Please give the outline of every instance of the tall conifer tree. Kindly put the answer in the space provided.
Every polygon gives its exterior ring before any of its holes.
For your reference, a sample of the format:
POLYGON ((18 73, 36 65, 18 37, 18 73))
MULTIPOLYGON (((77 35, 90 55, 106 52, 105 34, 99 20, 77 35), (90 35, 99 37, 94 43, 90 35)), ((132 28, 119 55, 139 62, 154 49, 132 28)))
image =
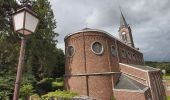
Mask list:
MULTIPOLYGON (((56 38, 58 35, 54 30, 56 27, 56 21, 55 21, 53 12, 51 8, 50 2, 47 0, 26 0, 31 2, 33 9, 38 15, 40 22, 37 29, 36 33, 34 33, 28 37, 27 42, 26 54, 25 59, 24 71, 23 73, 24 75, 22 84, 29 83, 27 82, 31 83, 36 80, 32 79, 35 77, 37 81, 41 80, 45 77, 55 77, 56 73, 62 74, 64 73, 59 73, 57 70, 59 65, 62 70, 62 72, 63 72, 64 64, 64 54, 61 50, 56 48, 57 41, 56 38)), ((20 39, 17 33, 13 32, 13 29, 11 16, 12 12, 16 10, 19 6, 19 4, 15 1, 17 0, 0 0, 0 99, 3 100, 3 99, 7 100, 7 98, 12 97, 13 90, 14 86, 14 82, 16 73, 16 69, 18 61, 19 52, 20 44, 20 39)), ((19 0, 22 1, 24 0, 19 0)), ((63 75, 58 75, 61 76, 63 75)))

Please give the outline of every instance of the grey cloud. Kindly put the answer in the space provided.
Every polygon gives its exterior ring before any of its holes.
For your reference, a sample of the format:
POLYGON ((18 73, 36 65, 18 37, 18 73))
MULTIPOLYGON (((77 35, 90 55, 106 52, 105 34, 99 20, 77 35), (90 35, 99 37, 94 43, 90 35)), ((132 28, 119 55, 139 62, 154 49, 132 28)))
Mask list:
POLYGON ((136 46, 140 48, 140 51, 144 53, 145 60, 164 61, 170 61, 170 45, 169 47, 170 39, 170 0, 115 0, 50 0, 50 1, 52 5, 52 9, 54 10, 55 18, 57 22, 57 26, 56 30, 60 35, 57 39, 59 40, 58 47, 60 47, 64 50, 64 37, 68 34, 86 27, 93 28, 102 29, 109 32, 110 33, 115 36, 118 37, 118 31, 120 16, 119 5, 119 3, 121 7, 125 17, 127 21, 130 25, 132 29, 134 39, 136 46))

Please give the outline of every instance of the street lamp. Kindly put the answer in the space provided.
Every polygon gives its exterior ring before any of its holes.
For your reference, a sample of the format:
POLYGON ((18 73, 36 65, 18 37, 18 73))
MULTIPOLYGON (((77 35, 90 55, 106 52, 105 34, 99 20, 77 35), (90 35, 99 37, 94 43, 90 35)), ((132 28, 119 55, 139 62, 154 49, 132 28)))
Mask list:
POLYGON ((27 36, 35 32, 36 29, 39 21, 37 15, 30 7, 31 6, 25 5, 23 7, 19 9, 14 13, 12 17, 14 29, 14 31, 22 34, 21 37, 21 43, 19 59, 18 63, 16 79, 15 84, 15 86, 13 100, 18 100, 19 96, 20 85, 22 76, 22 72, 24 64, 25 49, 26 45, 26 36, 27 36))

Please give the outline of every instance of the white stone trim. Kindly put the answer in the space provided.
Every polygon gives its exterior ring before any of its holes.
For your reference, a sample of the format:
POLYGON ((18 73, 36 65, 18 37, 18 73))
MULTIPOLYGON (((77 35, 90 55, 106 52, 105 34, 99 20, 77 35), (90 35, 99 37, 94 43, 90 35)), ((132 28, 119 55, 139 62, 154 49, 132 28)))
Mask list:
POLYGON ((97 41, 94 41, 91 45, 91 49, 94 54, 99 55, 103 54, 104 52, 104 47, 101 42, 97 41), (102 47, 102 48, 101 52, 97 53, 93 50, 93 47, 94 43, 100 43, 102 47))
POLYGON ((128 79, 129 78, 131 79, 130 77, 126 76, 129 77, 126 79, 137 88, 140 90, 143 90, 141 89, 137 86, 136 87, 136 83, 135 85, 131 80, 128 79))
POLYGON ((149 85, 151 93, 151 94, 153 100, 154 96, 152 94, 153 94, 153 90, 152 92, 150 81, 151 81, 149 76, 149 72, 147 72, 148 80, 149 85))
POLYGON ((144 93, 146 91, 140 90, 136 90, 124 89, 115 89, 114 87, 113 91, 120 91, 133 92, 137 92, 144 93))
POLYGON ((143 89, 144 92, 148 90, 150 88, 148 87, 147 87, 143 89))
MULTIPOLYGON (((140 92, 144 93, 145 91, 149 89, 149 87, 147 85, 144 89, 140 89, 139 87, 139 90, 135 90, 125 89, 117 89, 113 88, 113 90, 117 91, 121 91, 134 92, 140 92)), ((133 78, 132 78, 127 75, 123 73, 122 74, 126 76, 127 76, 127 77, 132 79, 138 82, 137 80, 133 78)), ((144 84, 140 82, 139 82, 139 83, 144 84)), ((130 81, 129 80, 129 82, 130 82, 130 81)), ((133 83, 132 82, 132 84, 133 84, 133 83)))
POLYGON ((120 74, 122 72, 103 72, 101 73, 81 73, 71 74, 73 73, 69 74, 65 74, 64 76, 90 76, 101 75, 105 75, 116 74, 120 74))
POLYGON ((124 89, 115 89, 115 88, 111 90, 116 91, 121 91, 134 92, 138 92, 143 93, 149 89, 149 87, 147 87, 142 90, 136 90, 124 89))
POLYGON ((136 69, 141 71, 148 72, 148 70, 145 70, 131 66, 126 64, 120 63, 119 64, 132 68, 136 69))
MULTIPOLYGON (((156 70, 145 70, 131 66, 127 64, 121 63, 119 63, 119 64, 129 67, 139 70, 146 72, 151 72, 160 71, 160 69, 154 68, 152 68, 156 70)), ((153 67, 146 66, 145 67, 151 68, 153 67)), ((143 66, 142 64, 141 66, 143 66)))
POLYGON ((134 75, 126 73, 127 72, 122 72, 125 76, 129 77, 138 82, 142 84, 144 84, 132 77, 135 77, 142 80, 146 82, 144 85, 148 85, 147 82, 147 80, 143 78, 138 77, 134 75))

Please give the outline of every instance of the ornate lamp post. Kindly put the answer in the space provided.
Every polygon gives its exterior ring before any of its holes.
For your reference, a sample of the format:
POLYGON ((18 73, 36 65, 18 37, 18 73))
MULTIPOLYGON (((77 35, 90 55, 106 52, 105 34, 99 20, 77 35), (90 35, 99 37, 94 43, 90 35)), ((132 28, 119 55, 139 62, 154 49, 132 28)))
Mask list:
POLYGON ((18 63, 16 79, 15 84, 15 86, 13 100, 18 100, 19 96, 20 85, 22 76, 22 72, 24 64, 25 49, 26 45, 26 36, 27 36, 35 32, 37 26, 39 21, 37 17, 37 14, 29 7, 31 6, 25 5, 23 7, 19 9, 14 13, 12 17, 13 21, 14 29, 15 32, 18 32, 22 34, 21 37, 21 43, 19 59, 18 63))

